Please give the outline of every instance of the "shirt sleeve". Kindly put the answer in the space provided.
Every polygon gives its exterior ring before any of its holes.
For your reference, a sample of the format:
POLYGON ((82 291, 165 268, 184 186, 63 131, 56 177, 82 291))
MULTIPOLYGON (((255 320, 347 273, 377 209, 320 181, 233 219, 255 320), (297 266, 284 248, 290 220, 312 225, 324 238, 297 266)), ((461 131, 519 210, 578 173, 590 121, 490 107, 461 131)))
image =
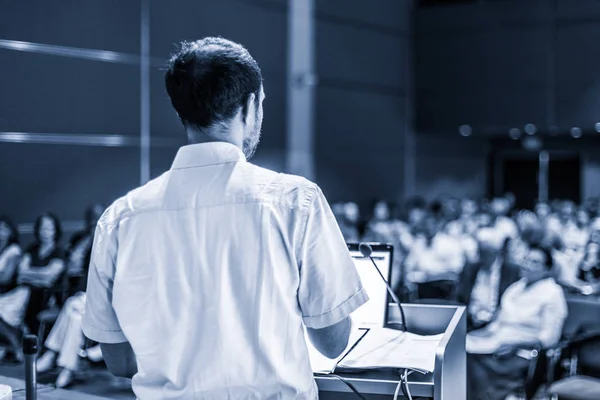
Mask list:
POLYGON ((298 292, 298 299, 305 325, 310 328, 319 329, 336 324, 344 319, 369 300, 362 284, 342 234, 331 210, 321 190, 317 187, 307 214, 303 235, 298 252, 298 257, 300 273, 300 282, 298 292))
POLYGON ((557 287, 557 293, 553 296, 549 297, 550 301, 546 305, 542 307, 540 318, 541 318, 539 339, 543 347, 546 348, 556 345, 559 341, 561 336, 564 323, 568 313, 567 305, 563 290, 559 287, 557 287))
POLYGON ((93 244, 88 278, 86 307, 82 323, 83 331, 86 337, 100 343, 122 343, 128 341, 123 333, 112 305, 112 294, 116 263, 116 256, 118 247, 115 227, 103 226, 99 224, 96 229, 93 244))

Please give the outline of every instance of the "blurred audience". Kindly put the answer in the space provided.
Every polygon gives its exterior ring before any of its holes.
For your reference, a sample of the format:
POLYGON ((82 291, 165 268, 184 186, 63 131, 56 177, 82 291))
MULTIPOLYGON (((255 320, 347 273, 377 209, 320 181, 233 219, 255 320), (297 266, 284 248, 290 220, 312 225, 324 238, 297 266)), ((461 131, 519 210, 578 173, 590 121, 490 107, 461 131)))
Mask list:
POLYGON ((66 301, 44 345, 47 351, 38 359, 37 370, 41 373, 46 372, 57 366, 62 369, 55 382, 56 387, 61 388, 68 386, 72 381, 79 367, 80 354, 85 345, 85 339, 81 325, 86 299, 87 276, 90 260, 95 227, 104 210, 103 206, 96 204, 87 209, 85 215, 86 226, 83 231, 75 233, 71 239, 67 248, 67 273, 69 280, 69 293, 73 294, 66 301))
POLYGON ((481 328, 493 320, 502 297, 507 288, 519 279, 519 267, 508 260, 506 256, 507 248, 507 241, 502 234, 489 227, 480 229, 476 234, 478 249, 478 261, 465 266, 461 275, 459 285, 458 302, 467 305, 467 318, 468 330, 481 328))
MULTIPOLYGON (((515 195, 509 194, 489 200, 463 199, 445 195, 430 204, 420 197, 411 198, 400 207, 384 200, 375 201, 370 212, 362 213, 357 203, 341 202, 332 205, 332 211, 347 242, 379 242, 392 244, 394 248, 391 284, 403 301, 423 301, 466 305, 469 332, 467 342, 470 399, 511 399, 523 388, 531 351, 551 346, 559 340, 566 315, 565 294, 597 298, 600 294, 600 200, 589 199, 579 206, 571 201, 556 200, 537 203, 533 211, 514 209, 515 195)), ((60 246, 61 228, 59 220, 50 213, 37 218, 34 229, 35 242, 21 251, 17 228, 8 217, 0 217, 0 340, 7 343, 6 354, 21 362, 20 340, 25 332, 37 333, 39 312, 53 306, 63 306, 44 344, 44 351, 38 363, 39 373, 61 367, 55 386, 64 387, 72 381, 83 357, 95 361, 103 359, 98 345, 85 340, 81 330, 81 317, 85 305, 87 277, 95 227, 103 211, 102 205, 94 205, 85 210, 85 228, 72 236, 64 249, 60 246)))
POLYGON ((9 352, 13 354, 17 361, 22 361, 21 339, 25 331, 37 333, 38 327, 37 315, 44 309, 49 302, 57 302, 56 293, 52 290, 55 284, 60 281, 65 269, 63 251, 59 244, 61 236, 61 225, 57 217, 47 212, 36 219, 34 226, 34 233, 35 241, 26 250, 19 263, 17 277, 17 287, 10 291, 0 296, 0 336, 9 342, 9 352))
POLYGON ((567 304, 563 290, 552 277, 553 264, 551 252, 542 248, 532 248, 520 269, 522 278, 508 287, 502 296, 499 310, 493 320, 484 328, 470 332, 467 336, 468 399, 477 399, 501 400, 519 396, 524 387, 530 363, 532 349, 550 348, 558 343, 567 314, 567 304))

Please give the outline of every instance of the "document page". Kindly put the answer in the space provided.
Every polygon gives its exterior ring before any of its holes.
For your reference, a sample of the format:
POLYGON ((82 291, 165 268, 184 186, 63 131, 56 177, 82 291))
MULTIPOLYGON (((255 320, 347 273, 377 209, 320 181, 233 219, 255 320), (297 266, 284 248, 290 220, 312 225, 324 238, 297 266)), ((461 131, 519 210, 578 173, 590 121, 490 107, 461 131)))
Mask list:
POLYGON ((426 372, 434 372, 436 351, 442 338, 443 334, 429 336, 425 336, 384 328, 370 329, 370 330, 354 349, 347 354, 339 364, 340 367, 354 369, 401 368, 408 368, 426 372))
POLYGON ((334 359, 328 358, 320 353, 313 345, 308 336, 308 335, 305 329, 305 340, 308 348, 311 365, 313 373, 329 374, 333 372, 338 363, 347 353, 367 332, 367 330, 361 329, 353 329, 350 336, 346 349, 342 352, 340 356, 334 359))

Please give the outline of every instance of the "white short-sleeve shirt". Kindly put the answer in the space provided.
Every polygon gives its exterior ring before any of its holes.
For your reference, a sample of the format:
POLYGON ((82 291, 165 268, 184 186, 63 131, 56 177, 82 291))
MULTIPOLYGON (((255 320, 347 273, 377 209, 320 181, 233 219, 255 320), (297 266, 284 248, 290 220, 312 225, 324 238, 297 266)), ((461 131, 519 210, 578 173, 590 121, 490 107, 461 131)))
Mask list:
POLYGON ((139 399, 314 399, 318 396, 305 342, 304 327, 322 328, 339 322, 368 300, 333 214, 318 186, 303 178, 269 171, 247 162, 240 149, 228 143, 209 143, 181 147, 171 170, 114 202, 100 219, 94 239, 83 328, 87 338, 104 343, 130 342, 137 359, 138 372, 132 379, 133 390, 139 399))

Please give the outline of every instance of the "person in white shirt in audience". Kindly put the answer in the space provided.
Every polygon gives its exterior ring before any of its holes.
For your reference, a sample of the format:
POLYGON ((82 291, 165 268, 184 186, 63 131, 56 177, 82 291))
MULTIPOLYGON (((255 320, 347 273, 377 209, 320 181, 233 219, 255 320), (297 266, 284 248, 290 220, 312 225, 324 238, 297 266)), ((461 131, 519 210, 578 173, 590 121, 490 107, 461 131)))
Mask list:
POLYGON ((467 336, 466 348, 468 355, 467 361, 468 377, 468 400, 503 400, 518 393, 523 387, 529 365, 530 351, 534 347, 548 348, 557 344, 561 336, 563 325, 568 313, 567 304, 563 290, 552 277, 552 257, 548 249, 534 248, 530 252, 521 270, 522 278, 508 288, 502 296, 500 308, 494 320, 484 328, 470 332, 467 336))
POLYGON ((317 399, 318 391, 312 372, 306 338, 325 356, 336 359, 347 346, 351 329, 350 314, 368 300, 340 229, 320 187, 304 178, 280 173, 255 166, 247 161, 257 149, 262 122, 264 91, 259 66, 243 46, 222 38, 209 38, 183 43, 168 63, 165 80, 170 100, 184 126, 190 144, 179 149, 170 170, 114 202, 99 220, 95 235, 89 273, 83 331, 87 337, 100 343, 106 364, 113 374, 132 378, 132 389, 138 399, 317 399))
POLYGON ((421 231, 416 235, 404 264, 408 283, 417 285, 420 298, 438 298, 447 299, 453 295, 454 283, 458 281, 459 276, 466 262, 465 254, 459 240, 442 231, 438 231, 438 222, 432 214, 425 218, 421 231))

